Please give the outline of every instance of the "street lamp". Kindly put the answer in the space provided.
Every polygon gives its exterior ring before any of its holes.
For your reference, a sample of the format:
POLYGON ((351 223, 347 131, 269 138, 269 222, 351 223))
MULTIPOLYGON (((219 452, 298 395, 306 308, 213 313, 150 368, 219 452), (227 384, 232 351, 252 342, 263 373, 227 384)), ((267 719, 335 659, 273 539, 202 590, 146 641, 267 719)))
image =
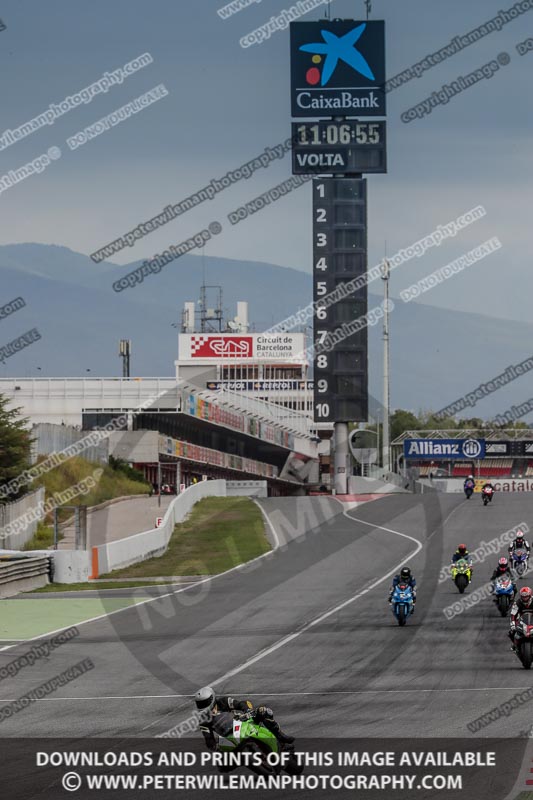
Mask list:
POLYGON ((383 429, 382 452, 382 460, 383 470, 386 475, 390 471, 389 452, 389 401, 390 397, 389 386, 389 291, 390 268, 388 260, 384 259, 382 278, 384 282, 384 301, 383 305, 384 309, 383 324, 383 429))

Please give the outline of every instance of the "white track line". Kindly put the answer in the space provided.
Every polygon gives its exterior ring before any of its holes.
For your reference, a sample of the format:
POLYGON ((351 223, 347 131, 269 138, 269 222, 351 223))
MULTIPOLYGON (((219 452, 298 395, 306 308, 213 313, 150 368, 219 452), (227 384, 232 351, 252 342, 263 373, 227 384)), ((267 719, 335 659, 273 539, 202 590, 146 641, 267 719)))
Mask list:
MULTIPOLYGON (((382 530, 412 541, 416 543, 416 549, 388 572, 365 588, 328 611, 322 614, 296 631, 284 637, 277 642, 261 651, 251 658, 229 671, 219 678, 213 681, 211 685, 217 685, 241 672, 292 641, 296 639, 313 627, 317 625, 363 596, 382 583, 392 575, 396 573, 399 568, 418 554, 423 547, 422 542, 414 537, 396 530, 353 517, 349 513, 349 509, 343 508, 342 514, 348 519, 375 529, 382 530)), ((454 508, 442 523, 444 525, 455 510, 454 508)), ((338 502, 343 505, 337 498, 333 498, 338 502)))
MULTIPOLYGON (((246 697, 289 697, 324 696, 337 695, 342 696, 351 695, 429 693, 449 693, 464 692, 465 688, 429 688, 423 689, 415 688, 411 689, 384 690, 380 689, 370 690, 349 690, 343 691, 339 690, 295 692, 266 692, 254 693, 246 692, 246 697)), ((125 700, 180 699, 192 699, 194 695, 190 694, 170 694, 166 695, 111 696, 83 697, 55 697, 38 698, 31 702, 69 702, 125 700)), ((481 687, 468 689, 467 692, 508 691, 524 691, 532 687, 481 687)), ((0 699, 0 703, 16 702, 17 698, 0 699)))
MULTIPOLYGON (((210 581, 216 580, 235 571, 243 569, 273 554, 279 549, 280 543, 276 532, 271 522, 259 503, 257 503, 268 523, 274 536, 275 545, 271 550, 247 562, 240 564, 221 573, 197 581, 174 591, 135 602, 128 606, 111 611, 73 624, 77 627, 107 618, 116 614, 154 602, 189 590, 210 581)), ((42 634, 26 639, 7 639, 5 640, 18 643, 25 642, 32 642, 44 638, 52 636, 73 626, 70 624, 55 630, 46 632, 42 634)), ((0 653, 8 650, 18 645, 12 644, 0 648, 0 653)))
POLYGON ((282 638, 276 642, 215 680, 211 685, 217 685, 238 674, 282 647, 298 638, 312 628, 357 600, 385 581, 392 575, 404 564, 415 556, 423 547, 423 543, 414 537, 389 528, 359 520, 347 515, 347 511, 343 510, 343 514, 352 521, 361 522, 374 528, 388 532, 416 543, 416 548, 407 558, 403 558, 400 563, 395 565, 392 569, 367 587, 331 609, 317 617, 294 632, 282 638))

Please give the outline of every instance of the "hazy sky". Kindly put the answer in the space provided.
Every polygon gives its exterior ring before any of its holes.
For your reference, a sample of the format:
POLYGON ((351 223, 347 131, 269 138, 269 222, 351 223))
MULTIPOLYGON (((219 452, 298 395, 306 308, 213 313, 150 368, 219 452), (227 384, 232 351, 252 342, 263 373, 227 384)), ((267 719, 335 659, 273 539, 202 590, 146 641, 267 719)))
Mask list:
MULTIPOLYGON (((5 0, 0 15, 7 29, 0 31, 2 114, 1 132, 16 127, 141 54, 151 53, 153 63, 29 136, 0 152, 0 176, 57 146, 63 155, 46 169, 0 194, 0 243, 35 242, 59 244, 87 255, 162 210, 290 136, 289 69, 289 33, 278 29, 265 42, 243 49, 238 40, 292 5, 291 0, 261 0, 224 21, 217 13, 224 0, 123 0, 82 2, 78 0, 5 0), (67 148, 67 138, 161 83, 169 94, 73 152, 67 148)), ((388 95, 388 174, 369 178, 369 236, 371 265, 382 257, 386 245, 389 256, 480 203, 487 209, 487 216, 424 257, 394 271, 392 294, 493 236, 500 238, 502 249, 425 295, 422 302, 527 321, 531 320, 531 188, 533 173, 531 80, 533 72, 533 50, 521 57, 515 47, 533 33, 533 9, 388 95), (511 62, 422 119, 404 125, 399 115, 443 86, 504 54, 509 54, 511 62)), ((217 219, 224 231, 206 246, 205 254, 266 261, 307 271, 311 269, 311 189, 308 184, 232 228, 226 214, 291 176, 289 155, 146 237, 114 258, 120 265, 153 254, 183 240, 217 219)), ((372 0, 371 19, 386 19, 387 71, 389 78, 512 5, 508 0, 372 0)), ((331 0, 331 17, 365 18, 364 0, 331 0)), ((324 16, 324 5, 300 18, 311 21, 324 16)))

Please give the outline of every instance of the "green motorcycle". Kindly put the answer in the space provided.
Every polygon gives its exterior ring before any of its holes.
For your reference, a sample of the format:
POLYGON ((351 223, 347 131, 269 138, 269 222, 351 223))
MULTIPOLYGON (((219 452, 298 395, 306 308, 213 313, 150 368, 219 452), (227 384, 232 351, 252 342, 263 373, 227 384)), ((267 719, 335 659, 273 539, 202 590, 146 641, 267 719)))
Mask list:
POLYGON ((228 772, 240 766, 245 766, 253 772, 266 777, 278 774, 283 770, 290 775, 300 775, 303 771, 303 766, 298 763, 293 746, 280 743, 274 734, 261 723, 256 723, 253 719, 253 712, 245 714, 235 714, 231 712, 226 712, 215 715, 213 725, 213 732, 217 739, 217 750, 223 753, 246 754, 243 759, 233 758, 231 764, 219 767, 221 772, 228 772))

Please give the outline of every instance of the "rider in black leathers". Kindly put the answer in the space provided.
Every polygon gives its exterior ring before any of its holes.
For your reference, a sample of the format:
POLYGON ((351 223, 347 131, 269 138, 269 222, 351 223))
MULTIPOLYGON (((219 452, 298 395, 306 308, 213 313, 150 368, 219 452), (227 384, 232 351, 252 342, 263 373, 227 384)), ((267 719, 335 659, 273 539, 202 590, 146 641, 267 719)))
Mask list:
POLYGON ((252 703, 248 700, 239 700, 229 696, 216 696, 212 688, 206 687, 195 694, 195 700, 198 710, 205 712, 210 711, 209 718, 200 723, 200 728, 209 749, 214 750, 217 746, 217 740, 213 728, 216 724, 217 716, 225 712, 231 712, 244 715, 248 714, 253 718, 254 722, 262 724, 275 735, 279 742, 286 744, 294 743, 294 737, 286 735, 281 729, 278 722, 274 718, 272 710, 263 705, 254 710, 252 703))
POLYGON ((400 573, 394 576, 391 588, 389 593, 388 602, 392 604, 392 598, 394 590, 400 583, 405 583, 412 589, 413 605, 412 613, 414 613, 414 608, 416 604, 416 580, 412 574, 410 568, 404 567, 400 572, 400 573))
MULTIPOLYGON (((508 559, 504 557, 499 559, 498 564, 491 576, 491 581, 493 582, 491 588, 491 593, 494 593, 494 581, 501 577, 506 576, 510 578, 512 582, 514 592, 513 599, 517 592, 517 586, 514 581, 508 559)), ((497 602, 496 598, 494 598, 494 602, 497 602)))

